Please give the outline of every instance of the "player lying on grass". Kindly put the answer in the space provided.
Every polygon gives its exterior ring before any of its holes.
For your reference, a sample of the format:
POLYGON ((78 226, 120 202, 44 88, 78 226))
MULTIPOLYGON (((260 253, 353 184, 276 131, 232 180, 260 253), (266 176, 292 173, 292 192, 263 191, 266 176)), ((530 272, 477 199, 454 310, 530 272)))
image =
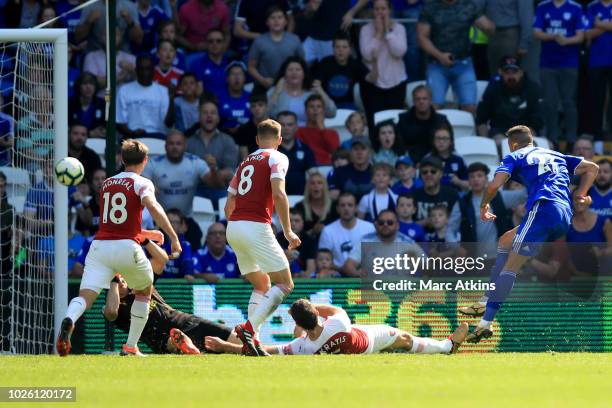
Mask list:
MULTIPOLYGON (((196 316, 176 310, 169 305, 153 287, 148 319, 140 338, 154 353, 163 354, 171 353, 184 354, 200 354, 200 350, 204 350, 204 336, 216 336, 229 342, 242 345, 238 338, 230 328, 196 316)), ((130 309, 135 297, 134 293, 120 275, 116 275, 111 283, 103 313, 106 319, 114 322, 115 326, 124 332, 128 332, 131 318, 130 309)), ((150 256, 150 260, 156 280, 163 271, 169 255, 153 241, 145 241, 145 247, 150 256)), ((143 232, 157 242, 163 245, 163 234, 157 231, 143 232), (154 236, 157 232, 162 240, 154 236)))
MULTIPOLYGON (((493 335, 492 324, 497 313, 512 290, 517 275, 526 261, 537 253, 542 243, 551 242, 566 234, 571 223, 572 213, 572 200, 569 188, 571 175, 579 176, 580 181, 573 194, 577 203, 590 204, 591 199, 587 194, 598 173, 598 165, 580 157, 565 155, 555 151, 534 146, 532 132, 527 126, 515 126, 507 131, 509 146, 511 153, 506 156, 497 170, 494 178, 487 188, 480 207, 481 221, 495 221, 496 215, 491 212, 489 203, 510 177, 517 178, 527 187, 528 195, 526 206, 527 213, 518 227, 508 232, 504 239, 491 274, 490 281, 495 283, 495 289, 489 291, 485 308, 478 326, 466 339, 471 343, 477 343, 483 338, 489 338, 493 335), (510 236, 512 240, 511 248, 507 248, 510 236)), ((483 308, 473 304, 474 315, 480 315, 483 308)), ((468 307, 464 312, 470 311, 468 307)))
MULTIPOLYGON (((304 299, 300 299, 293 303, 289 311, 296 324, 294 334, 297 338, 288 344, 277 346, 261 346, 268 354, 292 355, 331 354, 370 354, 385 351, 401 350, 412 353, 431 354, 451 354, 456 352, 465 338, 469 329, 467 323, 461 323, 449 338, 441 341, 428 338, 417 337, 396 328, 386 325, 352 325, 346 311, 337 307, 326 305, 315 305, 304 299), (321 324, 319 317, 325 319, 321 324)), ((208 349, 218 352, 240 354, 243 348, 239 345, 230 343, 217 337, 206 337, 205 344, 208 349)))

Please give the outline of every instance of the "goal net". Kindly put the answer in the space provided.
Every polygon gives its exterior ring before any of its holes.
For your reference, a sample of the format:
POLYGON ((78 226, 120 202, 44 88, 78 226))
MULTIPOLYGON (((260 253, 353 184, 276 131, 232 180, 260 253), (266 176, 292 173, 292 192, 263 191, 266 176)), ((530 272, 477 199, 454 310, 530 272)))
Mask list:
POLYGON ((6 178, 0 182, 7 184, 1 200, 0 311, 0 351, 8 353, 37 354, 53 352, 54 339, 67 305, 68 191, 55 180, 54 165, 60 158, 67 156, 67 63, 67 35, 64 29, 28 29, 24 30, 0 30, 0 87, 2 112, 0 116, 0 170, 6 178))

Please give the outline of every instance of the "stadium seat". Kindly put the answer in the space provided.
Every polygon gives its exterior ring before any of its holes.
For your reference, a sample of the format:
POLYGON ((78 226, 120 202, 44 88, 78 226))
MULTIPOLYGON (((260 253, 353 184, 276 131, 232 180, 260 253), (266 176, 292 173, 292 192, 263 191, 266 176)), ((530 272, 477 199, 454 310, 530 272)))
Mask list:
POLYGON ((510 154, 510 149, 508 145, 507 140, 503 140, 501 144, 501 151, 502 159, 509 154, 510 154))
POLYGON ((105 156, 106 139, 96 138, 88 138, 86 142, 86 146, 91 149, 95 152, 100 156, 105 156))
POLYGON ((18 167, 2 166, 0 170, 7 178, 7 183, 6 192, 9 197, 14 196, 26 196, 28 191, 30 188, 30 176, 27 170, 18 167))
POLYGON ((490 178, 492 178, 494 169, 495 170, 500 163, 496 144, 494 140, 485 137, 473 136, 465 136, 455 140, 455 151, 463 158, 467 166, 475 162, 481 162, 487 165, 491 169, 490 178))
POLYGON ((225 220, 225 214, 224 210, 227 199, 227 197, 223 197, 218 199, 218 214, 219 220, 225 220))
POLYGON ((552 148, 548 139, 544 137, 539 137, 537 136, 533 138, 536 146, 548 149, 552 148))
POLYGON ((324 127, 330 129, 336 130, 340 137, 340 143, 351 138, 351 135, 345 125, 347 118, 355 111, 348 109, 338 109, 335 118, 324 119, 324 127))
POLYGON ((478 81, 477 82, 477 100, 478 102, 482 101, 482 98, 487 87, 489 82, 487 81, 480 80, 478 81))
POLYGON ((208 227, 216 221, 216 213, 214 209, 212 201, 209 199, 197 196, 195 196, 193 200, 193 218, 198 224, 205 237, 208 227))
POLYGON ((365 111, 363 103, 360 92, 360 87, 359 83, 356 83, 353 88, 353 94, 355 105, 359 111, 363 112, 365 111))
POLYGON ((397 124, 399 119, 399 115, 404 112, 405 112, 405 110, 399 109, 389 109, 391 110, 387 110, 376 112, 374 115, 374 124, 377 125, 377 124, 388 120, 391 119, 397 124))
POLYGON ((318 171, 323 177, 327 178, 328 174, 333 170, 333 166, 319 166, 312 169, 318 171))
POLYGON ((19 214, 23 213, 26 198, 25 196, 17 195, 18 196, 13 196, 8 198, 8 200, 9 204, 13 206, 15 210, 15 213, 19 214))
POLYGON ((437 112, 445 115, 453 128, 453 131, 455 139, 467 136, 471 136, 475 135, 475 123, 474 118, 471 113, 465 111, 454 109, 442 109, 437 112))
POLYGON ((303 201, 303 195, 288 195, 288 199, 290 208, 292 208, 298 203, 301 201, 303 201))
POLYGON ((163 140, 154 138, 148 138, 144 137, 146 138, 139 138, 138 140, 144 143, 149 149, 149 154, 152 155, 164 155, 165 153, 165 143, 163 140))

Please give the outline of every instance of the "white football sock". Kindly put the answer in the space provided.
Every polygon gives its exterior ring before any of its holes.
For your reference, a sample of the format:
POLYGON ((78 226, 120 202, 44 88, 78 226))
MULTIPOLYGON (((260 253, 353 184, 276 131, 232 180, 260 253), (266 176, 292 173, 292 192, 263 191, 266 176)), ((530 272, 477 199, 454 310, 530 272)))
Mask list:
POLYGON ((259 291, 253 290, 248 305, 248 320, 251 320, 254 312, 260 303, 265 297, 264 293, 259 291))
POLYGON ((249 313, 249 320, 253 328, 255 333, 259 332, 261 326, 268 317, 275 311, 278 306, 291 291, 283 285, 276 285, 267 291, 259 303, 254 309, 252 313, 249 313))
POLYGON ((483 319, 482 318, 478 325, 478 328, 485 328, 490 329, 492 324, 492 321, 488 321, 483 319))
POLYGON ((69 317, 74 324, 82 316, 86 309, 86 301, 83 297, 79 296, 72 299, 67 309, 66 317, 69 317))
POLYGON ((141 298, 136 297, 130 309, 131 318, 128 338, 126 344, 130 347, 136 347, 148 319, 149 307, 149 299, 141 298))
POLYGON ((452 348, 452 344, 451 340, 447 339, 440 341, 429 338, 425 338, 413 336, 411 336, 413 344, 410 353, 429 354, 450 353, 452 348))

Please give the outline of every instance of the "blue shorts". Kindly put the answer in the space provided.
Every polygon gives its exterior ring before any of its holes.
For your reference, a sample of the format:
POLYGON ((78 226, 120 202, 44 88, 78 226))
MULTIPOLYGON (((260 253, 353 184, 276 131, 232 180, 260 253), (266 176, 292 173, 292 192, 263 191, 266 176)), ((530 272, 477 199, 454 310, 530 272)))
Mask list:
POLYGON ((571 223, 572 214, 570 209, 552 201, 544 200, 540 200, 535 202, 532 208, 524 217, 519 227, 513 242, 513 252, 530 257, 536 254, 543 243, 555 241, 566 234, 571 223))
POLYGON ((466 59, 458 60, 450 67, 446 67, 436 62, 430 62, 427 67, 427 82, 432 90, 432 99, 434 104, 441 106, 445 105, 446 95, 449 85, 451 86, 458 100, 457 101, 459 105, 477 105, 477 81, 471 57, 466 59))

